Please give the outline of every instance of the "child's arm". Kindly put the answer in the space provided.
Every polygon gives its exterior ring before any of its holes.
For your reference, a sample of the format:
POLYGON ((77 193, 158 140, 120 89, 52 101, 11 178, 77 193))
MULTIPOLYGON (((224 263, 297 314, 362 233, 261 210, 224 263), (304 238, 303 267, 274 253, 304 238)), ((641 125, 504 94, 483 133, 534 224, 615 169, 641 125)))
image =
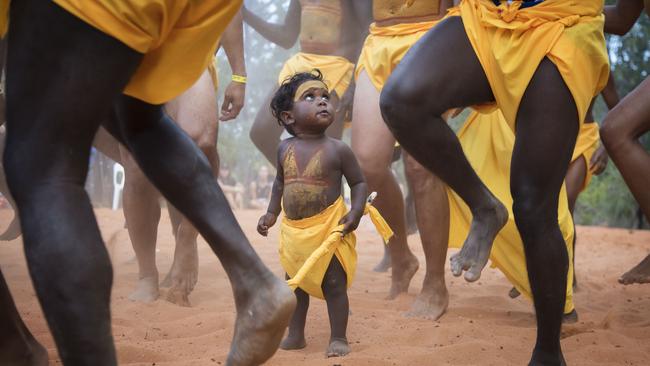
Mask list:
POLYGON ((278 24, 270 23, 261 18, 253 13, 244 6, 242 8, 242 13, 244 21, 266 39, 286 49, 290 48, 295 44, 300 32, 301 16, 301 8, 299 0, 292 0, 287 11, 283 24, 278 24))
POLYGON ((281 202, 283 194, 284 184, 284 175, 282 163, 282 156, 286 143, 282 142, 279 147, 277 161, 277 170, 276 177, 273 184, 271 195, 267 212, 258 220, 257 232, 264 236, 268 235, 268 229, 274 225, 281 210, 281 202))
POLYGON ((338 141, 339 149, 339 154, 342 164, 342 172, 346 179, 351 191, 351 210, 340 220, 339 224, 345 225, 341 235, 345 235, 353 231, 358 227, 360 220, 363 215, 368 194, 367 187, 363 174, 356 158, 351 149, 344 143, 338 141))

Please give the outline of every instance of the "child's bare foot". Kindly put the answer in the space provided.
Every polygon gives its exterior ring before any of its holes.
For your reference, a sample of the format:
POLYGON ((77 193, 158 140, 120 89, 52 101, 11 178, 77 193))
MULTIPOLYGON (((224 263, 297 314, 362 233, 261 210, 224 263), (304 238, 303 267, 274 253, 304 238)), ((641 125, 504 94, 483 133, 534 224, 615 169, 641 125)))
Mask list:
POLYGON ((646 283, 650 283, 650 254, 645 258, 640 263, 624 274, 618 279, 619 283, 626 285, 635 283, 642 284, 646 283))
POLYGON ((509 292, 508 295, 510 298, 514 299, 520 296, 522 294, 514 287, 512 287, 509 292))
POLYGON ((258 365, 263 363, 276 352, 296 305, 296 298, 285 282, 273 276, 265 283, 248 284, 246 294, 236 297, 237 317, 233 339, 226 364, 230 366, 258 365))
POLYGON ((351 350, 349 346, 348 342, 346 338, 332 338, 326 351, 326 355, 329 359, 329 357, 340 357, 349 354, 351 350))
POLYGON ((392 266, 390 254, 386 251, 382 259, 373 269, 374 272, 381 272, 379 273, 387 272, 391 267, 392 266))
POLYGON ((130 294, 128 298, 133 301, 148 303, 155 301, 159 297, 158 276, 159 275, 155 274, 154 275, 143 277, 139 279, 135 290, 130 294))
POLYGON ((437 320, 443 315, 448 307, 449 299, 449 295, 443 278, 442 282, 435 285, 427 285, 426 279, 422 290, 413 303, 410 310, 403 314, 406 316, 422 318, 430 320, 437 320))
POLYGON ((292 337, 294 336, 289 335, 281 342, 279 348, 285 350, 293 350, 302 349, 306 347, 306 341, 304 337, 305 336, 298 336, 292 337))
POLYGON ((390 300, 395 299, 399 294, 408 292, 409 285, 411 280, 419 268, 419 263, 417 259, 413 254, 409 254, 408 258, 403 264, 394 263, 394 266, 392 270, 392 276, 391 287, 388 295, 385 299, 390 300))
POLYGON ((467 282, 474 282, 480 278, 482 270, 487 263, 495 237, 508 220, 508 210, 495 198, 493 207, 485 209, 477 210, 474 215, 468 236, 461 250, 450 258, 451 266, 451 270, 454 276, 459 276, 466 270, 464 277, 467 282))

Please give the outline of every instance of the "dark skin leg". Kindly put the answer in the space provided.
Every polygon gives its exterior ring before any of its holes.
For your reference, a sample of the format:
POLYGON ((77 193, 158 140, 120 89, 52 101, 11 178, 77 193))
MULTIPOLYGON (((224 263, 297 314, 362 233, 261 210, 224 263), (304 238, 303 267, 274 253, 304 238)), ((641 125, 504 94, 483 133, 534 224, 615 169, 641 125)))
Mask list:
MULTIPOLYGON (((305 333, 305 324, 310 301, 309 296, 306 292, 299 288, 294 291, 297 301, 297 305, 290 322, 287 336, 280 345, 280 349, 289 350, 301 349, 306 347, 305 333)), ((288 280, 290 276, 286 275, 286 279, 288 280)))
MULTIPOLYGON (((382 111, 387 122, 405 148, 421 163, 439 176, 463 197, 474 213, 474 219, 466 245, 472 244, 478 251, 464 258, 473 259, 470 280, 476 279, 485 262, 495 235, 505 219, 500 212, 504 207, 497 204, 470 167, 460 149, 457 139, 441 118, 442 113, 450 108, 488 102, 493 99, 483 71, 464 32, 461 18, 449 18, 430 31, 407 55, 389 81, 382 96, 382 111), (475 225, 478 216, 486 213, 476 209, 484 204, 493 208, 489 221, 479 222, 482 226, 475 225), (443 49, 454 54, 454 58, 439 58, 443 49), (472 231, 479 229, 490 234, 473 237, 472 231)), ((578 121, 575 103, 555 66, 546 59, 541 62, 522 99, 517 118, 517 127, 511 174, 511 185, 516 223, 522 235, 538 323, 538 334, 530 365, 564 365, 559 339, 565 297, 568 256, 557 221, 558 195, 568 167, 578 130, 578 121)))
MULTIPOLYGON (((650 78, 646 78, 643 82, 619 103, 606 117, 601 128, 601 137, 612 160, 619 170, 630 190, 639 204, 646 218, 650 218, 650 191, 647 187, 650 183, 650 156, 640 143, 638 138, 650 131, 650 105, 648 97, 650 93, 650 78)), ((650 283, 650 255, 636 266, 621 276, 619 282, 623 284, 642 283, 650 283)))
MULTIPOLYGON (((16 205, 9 191, 6 180, 4 169, 1 163, 0 165, 0 192, 14 210, 14 217, 5 230, 0 236, 0 241, 9 241, 13 240, 17 238, 21 235, 20 223, 18 217, 17 211, 15 209, 16 205)), ((4 150, 5 142, 5 134, 0 134, 0 157, 1 159, 4 150)), ((1 99, 4 101, 4 98, 1 99)))
POLYGON ((48 357, 47 352, 43 346, 35 339, 23 322, 16 308, 2 273, 0 271, 0 309, 3 309, 0 313, 0 364, 10 366, 48 366, 48 357))
POLYGON ((329 318, 331 331, 330 342, 326 352, 326 357, 333 357, 344 356, 350 352, 350 348, 347 340, 346 333, 349 314, 349 302, 347 292, 347 277, 345 271, 335 255, 333 256, 323 279, 322 288, 327 304, 329 318))
MULTIPOLYGON (((264 156, 270 164, 277 168, 277 152, 281 136, 284 129, 273 116, 269 107, 268 107, 275 91, 274 87, 262 104, 262 106, 256 116, 250 131, 249 135, 252 141, 264 156)), ((326 131, 326 135, 336 139, 341 139, 343 131, 343 122, 338 122, 335 117, 335 121, 326 131)), ((339 99, 333 91, 330 96, 333 104, 336 105, 339 99)))
POLYGON ((162 109, 120 94, 135 71, 142 57, 113 38, 105 35, 50 2, 12 1, 8 69, 8 140, 4 159, 10 187, 18 205, 23 228, 26 257, 38 297, 64 364, 116 365, 116 359, 111 332, 109 304, 112 270, 88 197, 83 188, 91 142, 98 128, 98 121, 105 119, 115 102, 119 100, 120 135, 148 176, 162 193, 194 222, 220 259, 232 283, 238 315, 228 365, 261 364, 275 352, 296 303, 289 289, 264 266, 244 236, 214 179, 207 163, 188 137, 162 115, 162 109))

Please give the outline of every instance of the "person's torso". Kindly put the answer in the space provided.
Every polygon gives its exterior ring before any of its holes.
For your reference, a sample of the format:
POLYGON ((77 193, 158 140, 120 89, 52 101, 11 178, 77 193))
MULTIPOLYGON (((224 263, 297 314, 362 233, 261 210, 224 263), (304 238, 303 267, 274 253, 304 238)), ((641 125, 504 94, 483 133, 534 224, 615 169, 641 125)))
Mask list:
POLYGON ((339 48, 341 41, 341 34, 343 17, 341 4, 341 0, 300 0, 301 8, 301 28, 299 38, 302 52, 331 55, 336 53, 339 48))
POLYGON ((401 23, 410 23, 419 22, 437 19, 444 15, 447 9, 447 5, 448 1, 442 0, 373 0, 373 15, 375 22, 379 25, 391 25, 401 23))
POLYGON ((316 215, 335 202, 341 193, 341 162, 336 151, 336 147, 329 141, 319 144, 294 138, 286 149, 282 161, 284 176, 283 207, 286 215, 289 219, 300 219, 316 215))

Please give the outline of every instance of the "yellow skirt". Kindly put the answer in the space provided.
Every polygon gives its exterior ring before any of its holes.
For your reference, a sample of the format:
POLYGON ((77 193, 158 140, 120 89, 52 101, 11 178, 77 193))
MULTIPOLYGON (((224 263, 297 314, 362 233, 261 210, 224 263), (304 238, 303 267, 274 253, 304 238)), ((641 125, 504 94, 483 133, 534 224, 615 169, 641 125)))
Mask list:
POLYGON ((330 90, 334 90, 340 99, 348 88, 352 79, 354 68, 354 64, 345 58, 338 56, 322 55, 309 53, 299 52, 286 61, 279 75, 278 82, 280 84, 286 79, 299 72, 308 72, 314 69, 318 69, 322 72, 324 80, 330 90))
POLYGON ((184 0, 150 0, 100 1, 72 0, 53 0, 57 4, 93 27, 115 38, 134 50, 145 55, 142 61, 123 93, 152 104, 161 104, 174 98, 190 87, 210 65, 217 46, 218 39, 240 7, 241 0, 228 1, 224 0, 210 1, 184 0))
POLYGON ((524 92, 543 58, 548 57, 557 67, 574 98, 578 111, 579 121, 583 121, 592 99, 605 86, 609 72, 609 64, 603 31, 604 21, 602 0, 583 0, 579 1, 547 0, 534 6, 520 9, 521 1, 508 2, 503 0, 498 7, 490 0, 463 0, 458 7, 451 10, 449 15, 460 15, 468 37, 489 81, 498 106, 514 130, 516 115, 524 92))
POLYGON ((386 81, 396 67, 401 61, 410 48, 429 30, 439 22, 439 20, 414 23, 403 23, 390 26, 381 27, 373 23, 370 27, 369 34, 364 43, 357 65, 355 73, 357 79, 362 70, 365 70, 369 78, 378 91, 381 91, 386 81))
POLYGON ((581 156, 584 158, 586 166, 585 177, 584 184, 580 191, 585 190, 593 176, 591 164, 591 159, 593 155, 598 148, 600 143, 599 126, 595 121, 590 123, 583 123, 580 128, 571 162, 573 162, 581 156))
MULTIPOLYGON (((509 210, 508 222, 496 237, 490 256, 493 267, 497 267, 519 291, 528 298, 533 299, 527 272, 523 243, 515 224, 512 209, 513 200, 510 191, 510 168, 515 136, 498 109, 488 114, 472 113, 459 132, 458 136, 466 156, 474 169, 486 185, 509 210)), ((573 242, 574 230, 572 218, 569 211, 566 190, 563 185, 560 195, 558 210, 558 220, 566 245, 569 257, 569 265, 564 313, 569 313, 574 309, 572 288, 573 282, 573 242)), ((461 248, 469 230, 472 217, 470 210, 459 196, 449 188, 448 195, 450 211, 450 228, 449 247, 461 248)))

